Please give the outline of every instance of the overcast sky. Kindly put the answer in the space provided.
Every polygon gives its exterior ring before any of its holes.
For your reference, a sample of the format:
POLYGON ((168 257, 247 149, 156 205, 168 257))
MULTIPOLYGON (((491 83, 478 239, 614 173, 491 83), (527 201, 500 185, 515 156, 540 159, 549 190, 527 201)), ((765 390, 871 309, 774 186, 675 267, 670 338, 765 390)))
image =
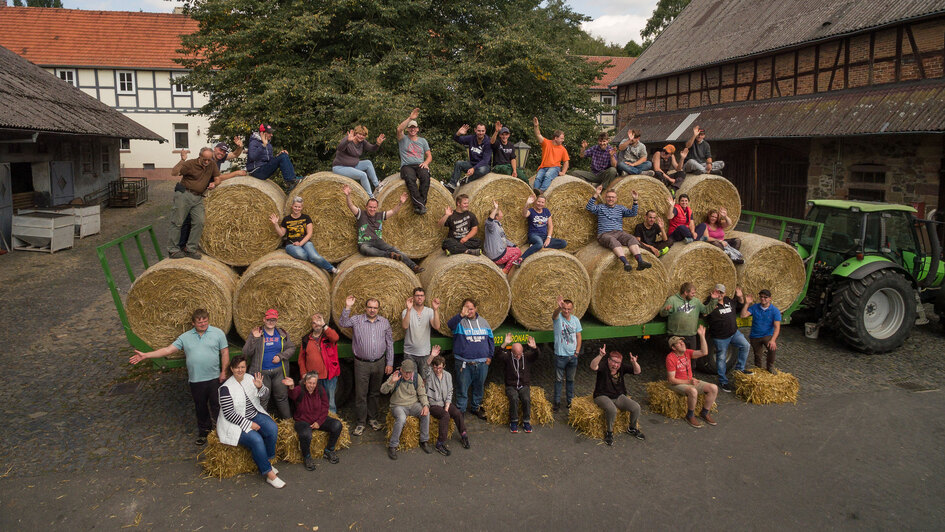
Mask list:
MULTIPOLYGON (((640 42, 639 32, 644 26, 655 7, 657 0, 567 0, 574 10, 592 17, 592 21, 585 23, 584 29, 593 35, 601 37, 606 41, 622 45, 632 39, 640 42)), ((96 10, 119 10, 161 12, 169 12, 182 2, 170 0, 62 0, 65 8, 96 10)), ((12 0, 0 0, 7 1, 8 5, 12 5, 12 0)))

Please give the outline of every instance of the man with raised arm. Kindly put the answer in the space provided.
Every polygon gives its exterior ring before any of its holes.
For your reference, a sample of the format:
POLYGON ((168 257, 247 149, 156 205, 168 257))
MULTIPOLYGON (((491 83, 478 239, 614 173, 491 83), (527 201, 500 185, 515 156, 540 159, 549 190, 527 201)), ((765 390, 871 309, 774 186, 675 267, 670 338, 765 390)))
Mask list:
POLYGON ((401 162, 400 174, 408 190, 415 213, 421 215, 426 213, 426 205, 430 184, 430 175, 429 166, 432 160, 432 154, 428 141, 418 135, 419 129, 416 119, 419 115, 419 108, 415 108, 405 120, 398 125, 397 136, 401 162))
POLYGON ((636 216, 638 209, 638 194, 635 190, 631 191, 633 202, 632 208, 617 204, 617 194, 615 190, 611 189, 606 192, 603 203, 599 202, 603 186, 598 186, 586 205, 586 209, 596 215, 598 219, 597 237, 598 243, 614 252, 624 265, 625 272, 633 269, 627 259, 623 246, 627 247, 636 259, 638 264, 637 269, 641 270, 651 267, 651 264, 643 260, 638 240, 633 236, 623 230, 623 218, 636 216))
POLYGON ((569 156, 567 150, 563 145, 565 138, 565 133, 560 129, 554 130, 552 139, 548 139, 542 136, 538 118, 533 116, 534 134, 541 147, 542 157, 533 188, 543 193, 550 185, 554 178, 561 174, 566 174, 569 166, 569 156))
POLYGON ((692 371, 692 359, 708 355, 708 348, 705 336, 705 327, 700 325, 697 331, 700 349, 695 351, 686 347, 685 340, 679 336, 673 336, 668 341, 671 351, 666 358, 667 378, 669 382, 669 388, 679 395, 686 397, 687 401, 687 409, 686 420, 693 428, 703 428, 702 423, 697 420, 694 413, 697 403, 699 394, 705 394, 704 406, 699 415, 705 422, 713 426, 718 424, 711 415, 710 410, 716 399, 718 392, 717 386, 694 378, 692 371))
POLYGON ((394 216, 402 207, 406 201, 408 196, 406 192, 401 194, 400 201, 393 209, 386 211, 378 211, 379 204, 377 199, 371 197, 367 202, 364 211, 355 206, 350 197, 351 190, 348 185, 343 185, 342 190, 346 197, 347 206, 356 218, 356 227, 358 234, 358 248, 361 255, 377 257, 386 257, 403 262, 417 274, 424 270, 401 251, 384 241, 382 237, 383 220, 394 216))
POLYGON ((697 125, 693 129, 692 137, 687 141, 686 146, 688 153, 684 165, 684 169, 687 173, 706 174, 714 174, 721 175, 721 171, 726 164, 722 161, 713 160, 710 145, 705 139, 705 129, 697 125))
POLYGON ((557 307, 552 314, 554 335, 555 373, 556 377, 554 389, 553 411, 558 412, 560 404, 562 384, 566 382, 566 403, 570 410, 574 394, 574 380, 578 364, 578 357, 581 352, 582 336, 582 326, 579 319, 573 315, 574 305, 570 299, 564 299, 560 294, 557 298, 557 307))
POLYGON ((477 313, 478 302, 471 298, 465 298, 459 313, 448 320, 448 326, 453 335, 453 354, 458 383, 456 390, 456 406, 462 413, 468 405, 470 385, 472 388, 470 412, 485 421, 485 409, 481 406, 483 398, 485 382, 493 355, 494 345, 493 332, 487 320, 477 313))
POLYGON ((746 295, 746 304, 742 310, 741 317, 752 317, 752 324, 749 336, 749 341, 753 351, 755 366, 760 368, 764 366, 769 373, 777 374, 777 370, 774 366, 782 316, 780 310, 772 303, 771 292, 767 289, 762 289, 759 293, 759 303, 753 303, 752 295, 746 295))
POLYGON ((509 401, 509 428, 511 433, 519 433, 519 404, 522 404, 522 428, 525 433, 532 433, 530 421, 531 406, 530 395, 531 368, 537 359, 540 353, 532 336, 527 336, 527 348, 520 343, 512 343, 512 333, 507 333, 502 345, 495 348, 494 361, 504 367, 504 379, 506 395, 509 401))
POLYGON ((616 153, 616 148, 612 146, 608 146, 609 142, 609 135, 605 132, 599 134, 597 144, 589 148, 587 141, 582 141, 581 145, 582 147, 581 158, 591 158, 591 168, 590 172, 581 170, 572 170, 570 175, 579 177, 589 182, 597 184, 602 184, 605 188, 609 188, 610 183, 618 176, 616 153))
POLYGON ((662 218, 653 210, 648 210, 646 214, 643 222, 636 225, 634 231, 634 235, 640 243, 641 247, 645 248, 658 257, 663 255, 668 252, 671 244, 668 239, 665 229, 665 224, 662 218))
POLYGON ((646 147, 640 140, 641 134, 640 130, 632 129, 627 132, 628 139, 618 145, 618 150, 624 153, 623 160, 617 163, 617 170, 624 174, 637 175, 642 174, 651 176, 655 173, 652 172, 653 164, 648 160, 646 147))
POLYGON ((474 134, 467 136, 470 126, 466 124, 462 125, 453 137, 454 141, 470 150, 468 160, 456 161, 452 176, 446 187, 452 192, 462 185, 480 178, 490 172, 492 157, 492 143, 486 135, 486 126, 480 123, 475 126, 474 134))
POLYGON ((418 372, 427 381, 430 373, 427 361, 431 352, 431 343, 430 338, 431 330, 439 329, 440 325, 439 307, 441 302, 438 298, 434 298, 431 303, 431 307, 424 306, 425 298, 425 291, 421 286, 413 289, 413 296, 407 299, 404 311, 402 311, 402 326, 405 332, 405 336, 403 342, 404 356, 416 363, 418 372))
POLYGON ((447 256, 454 254, 462 254, 481 255, 482 242, 476 237, 478 231, 478 220, 473 212, 468 210, 470 200, 466 194, 461 194, 456 197, 455 203, 456 207, 455 211, 447 206, 444 210, 444 215, 439 221, 439 225, 445 225, 448 229, 447 237, 442 244, 447 256))
POLYGON ((378 398, 383 377, 393 371, 394 348, 390 323, 386 318, 378 315, 380 306, 379 300, 372 298, 365 302, 365 313, 351 316, 351 310, 356 301, 355 295, 348 295, 345 301, 345 308, 337 322, 339 326, 352 328, 352 349, 354 356, 354 363, 357 424, 352 434, 360 437, 367 422, 376 432, 384 427, 378 420, 378 398))
POLYGON ((514 177, 519 177, 517 170, 517 161, 514 146, 510 141, 510 130, 502 125, 500 121, 496 121, 494 132, 490 139, 492 144, 493 160, 492 172, 497 174, 510 175, 514 177))

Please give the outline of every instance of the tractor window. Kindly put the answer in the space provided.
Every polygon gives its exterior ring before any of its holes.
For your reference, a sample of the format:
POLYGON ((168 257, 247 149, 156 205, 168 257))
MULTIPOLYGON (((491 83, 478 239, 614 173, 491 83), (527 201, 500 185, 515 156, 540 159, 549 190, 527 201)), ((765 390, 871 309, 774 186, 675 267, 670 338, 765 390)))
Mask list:
POLYGON ((864 251, 868 253, 876 253, 880 251, 882 246, 881 238, 882 234, 881 226, 882 222, 882 213, 871 213, 867 215, 867 222, 865 238, 863 245, 864 251))
MULTIPOLYGON (((825 224, 821 244, 821 249, 838 252, 844 254, 854 252, 859 246, 862 230, 863 214, 843 209, 823 208, 814 206, 808 214, 807 219, 825 224)), ((815 227, 809 227, 802 233, 801 244, 807 246, 812 246, 816 231, 815 227)))
POLYGON ((889 218, 886 218, 885 226, 886 230, 886 247, 890 248, 893 252, 900 255, 904 252, 915 253, 918 251, 918 245, 916 241, 911 223, 907 214, 902 212, 893 212, 889 218))

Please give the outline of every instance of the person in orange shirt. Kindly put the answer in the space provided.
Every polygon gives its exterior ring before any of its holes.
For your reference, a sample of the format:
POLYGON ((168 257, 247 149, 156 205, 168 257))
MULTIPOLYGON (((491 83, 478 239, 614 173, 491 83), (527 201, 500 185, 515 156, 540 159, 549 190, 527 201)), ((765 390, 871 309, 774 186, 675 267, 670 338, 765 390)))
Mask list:
POLYGON ((534 184, 534 188, 543 193, 550 185, 553 179, 560 174, 566 174, 569 166, 569 157, 566 149, 563 145, 565 137, 563 130, 555 130, 551 140, 544 138, 540 131, 538 118, 534 116, 533 121, 535 135, 541 145, 542 151, 542 158, 534 184))

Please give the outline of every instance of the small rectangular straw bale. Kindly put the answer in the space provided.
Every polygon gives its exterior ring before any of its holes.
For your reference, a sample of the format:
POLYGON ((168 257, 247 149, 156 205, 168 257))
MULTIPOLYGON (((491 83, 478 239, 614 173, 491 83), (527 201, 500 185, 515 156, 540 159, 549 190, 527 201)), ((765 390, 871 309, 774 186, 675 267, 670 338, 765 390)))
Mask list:
MULTIPOLYGON (((399 451, 407 451, 419 447, 420 427, 419 418, 412 416, 408 416, 401 433, 398 448, 399 451)), ((439 420, 431 416, 429 430, 429 440, 431 444, 436 441, 439 424, 439 420)), ((386 419, 386 436, 389 444, 395 421, 392 414, 389 410, 386 419)), ((448 431, 448 437, 451 437, 453 432, 453 425, 451 422, 448 431)))
MULTIPOLYGON (((489 423, 506 426, 509 422, 509 403, 504 386, 494 383, 489 383, 484 392, 482 407, 486 410, 486 418, 489 423)), ((540 425, 552 425, 554 422, 552 406, 546 397, 544 389, 537 386, 530 386, 531 410, 531 422, 540 425)), ((522 406, 519 404, 519 419, 522 420, 522 406)))
POLYGON ((734 374, 735 394, 749 403, 760 404, 787 403, 796 404, 799 390, 799 380, 791 374, 784 372, 779 372, 775 375, 759 368, 754 368, 751 375, 747 375, 737 371, 734 374))
MULTIPOLYGON (((607 427, 605 412, 594 402, 592 395, 587 395, 574 398, 568 414, 568 423, 580 433, 592 439, 604 439, 607 427)), ((614 427, 615 434, 625 432, 629 426, 630 422, 629 412, 618 411, 614 427)))
MULTIPOLYGON (((285 419, 278 422, 278 438, 276 448, 276 455, 279 460, 288 463, 298 464, 303 462, 303 457, 301 451, 297 432, 294 427, 295 419, 285 419)), ((320 430, 313 430, 313 436, 310 447, 311 456, 320 458, 328 442, 328 433, 320 430)), ((336 414, 329 413, 330 417, 340 420, 342 424, 342 432, 336 444, 336 450, 343 449, 350 447, 351 442, 348 424, 336 414)))
MULTIPOLYGON (((673 419, 684 419, 688 411, 686 397, 679 395, 669 388, 669 384, 666 380, 651 382, 646 384, 646 390, 650 410, 654 413, 660 414, 673 419)), ((704 394, 699 393, 697 404, 695 411, 697 413, 701 411, 704 405, 704 394)), ((717 411, 717 405, 713 404, 710 410, 714 412, 717 411)))
POLYGON ((207 443, 205 448, 198 456, 198 462, 203 468, 206 475, 220 479, 232 477, 244 473, 258 473, 258 469, 247 447, 224 445, 219 440, 216 431, 211 431, 207 436, 207 443))

